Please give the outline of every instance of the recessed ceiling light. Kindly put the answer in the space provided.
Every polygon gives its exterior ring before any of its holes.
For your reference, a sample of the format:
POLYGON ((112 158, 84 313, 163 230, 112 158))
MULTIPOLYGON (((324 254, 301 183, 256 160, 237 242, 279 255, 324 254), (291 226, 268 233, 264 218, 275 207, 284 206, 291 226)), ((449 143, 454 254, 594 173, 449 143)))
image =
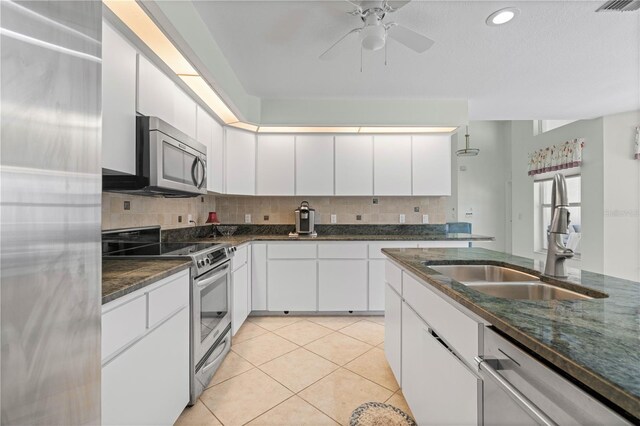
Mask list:
POLYGON ((511 7, 507 8, 501 9, 491 14, 486 20, 486 24, 490 26, 498 26, 509 22, 519 14, 519 9, 511 7))

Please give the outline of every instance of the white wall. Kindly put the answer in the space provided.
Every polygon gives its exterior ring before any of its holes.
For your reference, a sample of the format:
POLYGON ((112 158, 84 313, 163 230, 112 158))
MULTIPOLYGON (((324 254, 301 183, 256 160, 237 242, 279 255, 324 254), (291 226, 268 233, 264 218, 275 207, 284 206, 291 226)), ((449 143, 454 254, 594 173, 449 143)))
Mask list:
POLYGON ((604 117, 604 272, 609 275, 640 281, 640 161, 633 159, 633 146, 635 134, 635 126, 640 125, 640 111, 636 111, 604 117))
MULTIPOLYGON (((457 220, 463 222, 472 222, 472 233, 496 237, 494 242, 474 243, 474 246, 487 248, 500 251, 505 251, 506 247, 507 222, 506 217, 506 184, 510 176, 509 145, 509 123, 497 121, 474 121, 469 124, 470 143, 471 147, 480 149, 479 155, 474 157, 456 157, 454 152, 452 186, 458 190, 453 192, 448 208, 447 221, 452 221, 451 214, 455 207, 457 214, 457 220)), ((465 147, 465 129, 461 128, 454 138, 454 150, 465 147)))

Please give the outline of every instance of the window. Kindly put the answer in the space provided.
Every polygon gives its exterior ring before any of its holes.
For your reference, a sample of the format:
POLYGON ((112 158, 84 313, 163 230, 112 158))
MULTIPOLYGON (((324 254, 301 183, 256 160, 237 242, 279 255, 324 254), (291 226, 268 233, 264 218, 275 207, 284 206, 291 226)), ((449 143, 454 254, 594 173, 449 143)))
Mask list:
POLYGON ((534 135, 538 135, 555 129, 566 125, 574 122, 579 120, 533 120, 534 130, 534 135))
MULTIPOLYGON (((548 239, 547 234, 551 220, 551 209, 552 179, 542 179, 534 182, 534 250, 539 252, 547 250, 548 239)), ((564 241, 568 248, 571 248, 575 253, 580 254, 580 242, 582 230, 581 217, 581 175, 574 175, 566 177, 567 190, 569 203, 570 223, 564 241)))

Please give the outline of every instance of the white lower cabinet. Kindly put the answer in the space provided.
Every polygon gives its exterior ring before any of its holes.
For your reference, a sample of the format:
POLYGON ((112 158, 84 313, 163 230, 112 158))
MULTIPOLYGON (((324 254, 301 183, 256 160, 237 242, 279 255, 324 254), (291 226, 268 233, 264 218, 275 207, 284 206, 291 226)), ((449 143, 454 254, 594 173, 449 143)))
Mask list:
POLYGON ((480 379, 435 336, 427 325, 407 304, 403 302, 402 311, 402 387, 403 393, 419 425, 478 425, 478 402, 480 379))
POLYGON ((385 310, 385 260, 379 259, 370 259, 369 262, 368 294, 369 308, 370 311, 381 311, 385 310))
POLYGON ((318 305, 320 311, 366 311, 368 308, 368 299, 367 260, 348 260, 320 260, 318 268, 319 270, 319 301, 318 305))
POLYGON ((402 358, 401 359, 402 349, 401 343, 402 333, 402 298, 390 285, 385 284, 384 288, 386 293, 384 302, 385 308, 385 335, 384 346, 385 354, 391 369, 398 383, 402 386, 401 364, 402 358))
POLYGON ((172 425, 189 401, 189 271, 182 271, 140 290, 103 305, 102 325, 103 357, 101 389, 102 409, 102 425, 172 425), (127 324, 132 329, 132 333, 124 333, 127 324))
POLYGON ((316 260, 299 259, 283 260, 269 260, 268 265, 268 287, 267 298, 268 302, 267 306, 269 311, 316 311, 317 307, 317 269, 316 260))
POLYGON ((249 286, 249 266, 245 263, 236 270, 232 272, 232 310, 232 336, 235 335, 248 316, 249 312, 248 306, 249 294, 248 290, 249 286))
POLYGON ((267 310, 267 244, 261 243, 253 243, 251 249, 251 310, 262 311, 267 310))

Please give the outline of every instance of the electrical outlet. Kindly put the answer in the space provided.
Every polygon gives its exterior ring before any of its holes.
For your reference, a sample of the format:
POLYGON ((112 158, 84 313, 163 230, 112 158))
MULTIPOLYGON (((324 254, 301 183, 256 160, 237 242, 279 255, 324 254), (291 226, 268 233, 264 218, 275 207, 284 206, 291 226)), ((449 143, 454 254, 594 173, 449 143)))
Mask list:
POLYGON ((331 214, 330 220, 331 224, 336 224, 337 222, 337 215, 335 214, 331 214))
POLYGON ((405 214, 400 214, 399 217, 399 223, 404 224, 406 220, 406 218, 405 214))
POLYGON ((251 214, 245 214, 245 223, 251 223, 251 214))
POLYGON ((415 208, 414 206, 414 212, 420 212, 420 207, 416 206, 415 208))
POLYGON ((377 198, 373 198, 372 201, 373 204, 377 204, 379 203, 379 199, 377 198))
POLYGON ((356 215, 356 219, 357 221, 361 221, 362 219, 362 215, 356 215))
POLYGON ((181 223, 182 223, 182 217, 180 214, 178 217, 178 222, 181 223))
POLYGON ((264 215, 263 218, 264 221, 269 221, 269 215, 264 215))
POLYGON ((130 210, 131 208, 131 206, 130 201, 124 201, 123 206, 124 210, 130 210))
POLYGON ((422 217, 422 223, 424 224, 428 224, 429 222, 429 218, 428 214, 423 214, 422 217))
POLYGON ((201 202, 204 203, 204 197, 201 197, 201 202))

